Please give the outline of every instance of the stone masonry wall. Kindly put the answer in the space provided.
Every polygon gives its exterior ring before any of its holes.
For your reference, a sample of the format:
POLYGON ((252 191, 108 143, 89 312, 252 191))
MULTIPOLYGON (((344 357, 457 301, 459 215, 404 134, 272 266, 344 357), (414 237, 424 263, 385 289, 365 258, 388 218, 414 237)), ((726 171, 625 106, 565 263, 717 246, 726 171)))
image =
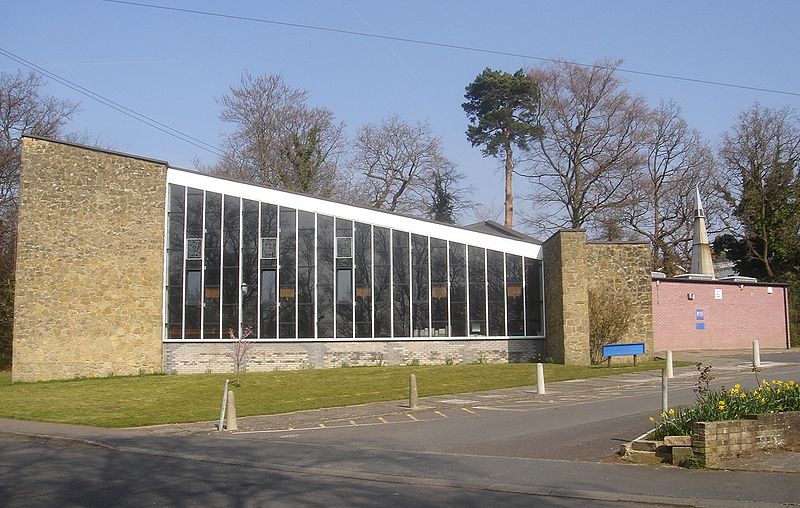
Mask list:
POLYGON ((36 138, 26 138, 23 143, 23 160, 20 197, 12 380, 17 381, 34 381, 85 376, 120 375, 159 372, 162 364, 163 238, 164 230, 166 163, 127 156, 36 138))
MULTIPOLYGON (((414 341, 307 342, 303 343, 253 343, 245 367, 246 371, 255 372, 351 366, 406 365, 414 363, 425 365, 445 364, 451 361, 455 364, 484 363, 504 363, 542 361, 544 356, 544 339, 521 339, 520 340, 414 341)), ((181 374, 192 373, 233 372, 232 343, 164 343, 164 372, 181 374)))
MULTIPOLYGON (((649 245, 644 243, 607 243, 591 242, 587 244, 588 288, 590 294, 602 295, 604 290, 617 292, 630 303, 632 313, 628 330, 620 339, 620 343, 633 342, 645 342, 645 358, 652 358, 654 350, 650 258, 649 245)), ((628 361, 628 358, 622 357, 621 361, 628 361)))
POLYGON ((543 255, 545 290, 545 319, 547 343, 547 361, 569 365, 589 365, 587 272, 586 245, 586 233, 582 230, 564 230, 558 232, 543 243, 543 255))
MULTIPOLYGON (((561 230, 543 243, 543 254, 545 285, 545 313, 548 361, 577 365, 586 365, 590 364, 589 343, 589 293, 603 288, 623 293, 630 298, 632 309, 631 323, 628 332, 620 338, 620 342, 645 342, 646 357, 651 357, 653 352, 652 312, 650 283, 649 252, 646 244, 634 243, 609 243, 587 242, 585 230, 561 230)), ((631 361, 625 357, 619 361, 631 361)))
POLYGON ((694 453, 705 467, 719 467, 727 459, 747 454, 756 450, 800 445, 800 412, 787 412, 785 413, 763 414, 744 420, 709 422, 698 422, 693 425, 692 447, 694 453))

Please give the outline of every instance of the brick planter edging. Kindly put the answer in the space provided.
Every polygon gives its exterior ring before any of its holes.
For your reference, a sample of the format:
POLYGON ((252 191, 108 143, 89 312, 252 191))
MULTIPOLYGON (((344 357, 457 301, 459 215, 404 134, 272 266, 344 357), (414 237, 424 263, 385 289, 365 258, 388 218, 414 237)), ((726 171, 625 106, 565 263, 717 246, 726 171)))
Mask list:
POLYGON ((732 458, 754 451, 800 444, 800 411, 778 413, 762 414, 750 416, 743 420, 735 420, 711 422, 698 422, 693 424, 692 449, 695 456, 704 467, 717 467, 723 459, 732 458))

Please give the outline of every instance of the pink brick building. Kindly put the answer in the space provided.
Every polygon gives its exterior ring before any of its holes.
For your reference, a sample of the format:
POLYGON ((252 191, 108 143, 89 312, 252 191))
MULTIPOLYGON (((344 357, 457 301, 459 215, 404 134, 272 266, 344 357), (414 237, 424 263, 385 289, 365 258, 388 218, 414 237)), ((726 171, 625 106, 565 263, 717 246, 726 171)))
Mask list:
POLYGON ((652 296, 654 345, 655 351, 703 349, 715 350, 751 348, 753 340, 759 340, 760 348, 785 348, 789 347, 788 300, 787 285, 777 284, 712 280, 662 279, 652 280, 652 296))

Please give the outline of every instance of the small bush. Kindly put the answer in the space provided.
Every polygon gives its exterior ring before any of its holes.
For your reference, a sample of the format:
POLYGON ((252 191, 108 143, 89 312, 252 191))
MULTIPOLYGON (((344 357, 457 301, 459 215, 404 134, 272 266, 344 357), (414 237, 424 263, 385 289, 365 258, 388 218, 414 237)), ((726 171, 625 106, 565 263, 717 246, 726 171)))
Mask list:
POLYGON ((616 343, 626 334, 629 328, 633 311, 633 303, 629 295, 623 291, 614 291, 607 287, 596 290, 588 290, 589 314, 590 359, 592 364, 600 364, 603 360, 602 349, 604 345, 616 343))
POLYGON ((731 390, 709 391, 699 396, 694 404, 685 408, 671 409, 666 413, 662 413, 658 419, 651 416, 650 420, 655 424, 655 430, 650 434, 651 439, 659 440, 669 435, 692 435, 692 423, 708 421, 739 420, 751 415, 787 411, 800 411, 800 385, 794 381, 786 381, 774 380, 770 382, 765 380, 753 391, 744 390, 738 383, 731 390))

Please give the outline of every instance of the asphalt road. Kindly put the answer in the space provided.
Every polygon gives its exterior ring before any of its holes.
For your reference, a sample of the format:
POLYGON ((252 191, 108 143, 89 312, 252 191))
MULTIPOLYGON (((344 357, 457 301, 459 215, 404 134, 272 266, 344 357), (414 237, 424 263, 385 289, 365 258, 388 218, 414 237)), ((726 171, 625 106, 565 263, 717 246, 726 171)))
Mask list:
MULTIPOLYGON (((440 398, 433 409, 387 416, 378 424, 360 424, 234 434, 224 433, 179 434, 58 427, 54 429, 96 442, 94 446, 76 446, 61 440, 35 441, 0 436, 0 506, 264 506, 604 506, 623 502, 633 506, 674 505, 731 507, 800 504, 799 474, 754 472, 694 471, 669 467, 634 466, 616 463, 612 457, 621 443, 639 436, 651 426, 647 418, 660 409, 660 379, 653 373, 555 384, 545 397, 525 390, 510 390, 504 395, 466 394, 457 399, 440 398)), ((670 382, 671 406, 694 400, 692 389, 696 376, 684 369, 684 375, 670 382)), ((755 384, 753 373, 719 369, 714 385, 755 384)), ((793 361, 792 365, 765 369, 762 377, 798 379, 798 364, 784 355, 772 361, 793 361)))
MULTIPOLYGON (((53 444, 0 438, 0 505, 10 507, 77 507, 202 506, 206 507, 251 506, 293 507, 298 506, 361 506, 365 507, 440 506, 481 506, 602 507, 619 506, 614 502, 469 488, 344 478, 313 474, 278 472, 254 466, 229 465, 213 462, 106 450, 92 447, 65 447, 53 444)), ((638 503, 625 503, 629 506, 646 506, 638 503)))

